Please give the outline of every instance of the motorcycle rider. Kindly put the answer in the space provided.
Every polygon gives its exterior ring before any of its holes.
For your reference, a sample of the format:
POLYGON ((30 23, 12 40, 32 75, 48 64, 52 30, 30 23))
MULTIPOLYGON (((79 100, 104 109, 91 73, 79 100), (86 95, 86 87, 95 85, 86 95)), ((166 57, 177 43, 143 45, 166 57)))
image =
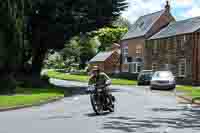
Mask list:
MULTIPOLYGON (((100 68, 98 66, 94 66, 91 73, 91 76, 89 80, 88 85, 95 85, 96 89, 104 89, 104 94, 105 98, 106 96, 110 97, 113 101, 115 100, 113 96, 109 93, 108 88, 108 87, 106 86, 111 85, 111 79, 103 72, 101 72, 100 68)), ((110 102, 109 105, 111 105, 112 106, 110 102)))

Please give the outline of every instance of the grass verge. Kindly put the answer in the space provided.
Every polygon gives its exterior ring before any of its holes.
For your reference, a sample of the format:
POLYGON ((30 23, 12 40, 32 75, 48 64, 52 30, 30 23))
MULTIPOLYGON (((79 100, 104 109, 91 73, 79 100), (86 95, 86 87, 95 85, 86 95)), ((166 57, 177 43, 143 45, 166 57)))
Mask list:
MULTIPOLYGON (((77 81, 84 82, 88 82, 89 78, 89 76, 85 75, 74 75, 62 73, 53 71, 48 71, 47 74, 50 78, 54 78, 64 80, 77 81)), ((112 84, 115 85, 136 85, 137 83, 137 81, 130 80, 124 79, 118 79, 112 78, 112 84)))
POLYGON ((59 98, 63 98, 66 94, 66 92, 64 90, 53 87, 45 88, 25 88, 17 87, 16 92, 16 94, 12 95, 1 95, 0 98, 0 109, 13 108, 20 106, 26 106, 37 105, 35 104, 46 102, 55 99, 59 98))
POLYGON ((186 92, 186 95, 192 97, 193 99, 199 97, 200 97, 200 86, 199 88, 195 88, 192 86, 179 86, 175 88, 179 91, 183 91, 186 92))

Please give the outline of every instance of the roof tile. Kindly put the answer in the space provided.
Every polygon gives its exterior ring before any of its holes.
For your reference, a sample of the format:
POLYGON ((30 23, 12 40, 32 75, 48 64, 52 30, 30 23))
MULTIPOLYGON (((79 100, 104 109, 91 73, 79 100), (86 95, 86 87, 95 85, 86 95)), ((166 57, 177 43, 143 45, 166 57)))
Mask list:
POLYGON ((110 51, 106 52, 101 52, 99 53, 88 62, 90 63, 99 62, 103 62, 104 61, 112 55, 114 51, 110 51))
POLYGON ((185 20, 179 21, 170 23, 169 25, 153 36, 148 40, 154 39, 165 38, 169 37, 183 34, 192 33, 200 29, 200 17, 194 17, 196 18, 192 18, 185 20))
POLYGON ((142 16, 132 25, 132 27, 125 35, 122 39, 122 40, 126 40, 127 39, 139 37, 143 36, 149 31, 152 26, 156 21, 164 12, 166 10, 163 10, 153 13, 142 16))

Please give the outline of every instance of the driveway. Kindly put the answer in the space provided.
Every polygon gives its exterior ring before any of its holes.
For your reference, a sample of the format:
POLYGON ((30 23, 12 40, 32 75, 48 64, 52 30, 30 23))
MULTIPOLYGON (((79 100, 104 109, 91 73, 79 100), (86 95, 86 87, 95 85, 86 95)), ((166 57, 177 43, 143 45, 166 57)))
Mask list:
MULTIPOLYGON (((106 114, 102 116, 96 116, 93 111, 90 104, 89 95, 75 95, 71 97, 67 97, 60 101, 42 106, 12 111, 4 112, 0 112, 0 133, 125 133, 129 132, 144 133, 200 133, 200 109, 196 107, 192 107, 187 105, 178 104, 176 97, 174 92, 170 92, 150 91, 148 87, 126 86, 112 86, 113 92, 117 99, 116 104, 116 111, 110 114, 106 114)), ((63 81, 59 80, 50 80, 55 84, 65 86, 86 86, 86 84, 84 83, 63 81)))

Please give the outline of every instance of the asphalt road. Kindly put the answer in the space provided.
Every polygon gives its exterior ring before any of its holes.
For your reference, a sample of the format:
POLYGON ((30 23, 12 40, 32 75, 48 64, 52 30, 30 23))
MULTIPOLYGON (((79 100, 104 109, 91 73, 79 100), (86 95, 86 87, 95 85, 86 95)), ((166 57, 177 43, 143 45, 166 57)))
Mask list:
MULTIPOLYGON (((116 111, 113 113, 108 113, 104 115, 100 116, 96 116, 93 112, 89 99, 89 95, 75 95, 71 97, 64 98, 63 100, 53 103, 45 105, 39 107, 35 107, 5 112, 0 112, 0 133, 125 133, 129 132, 144 133, 200 133, 200 109, 196 107, 192 107, 187 105, 178 104, 174 92, 149 91, 148 87, 120 86, 112 86, 113 92, 117 99, 116 104, 116 111)), ((86 84, 74 82, 66 82, 55 80, 50 81, 59 85, 70 86, 86 86, 86 84)))

